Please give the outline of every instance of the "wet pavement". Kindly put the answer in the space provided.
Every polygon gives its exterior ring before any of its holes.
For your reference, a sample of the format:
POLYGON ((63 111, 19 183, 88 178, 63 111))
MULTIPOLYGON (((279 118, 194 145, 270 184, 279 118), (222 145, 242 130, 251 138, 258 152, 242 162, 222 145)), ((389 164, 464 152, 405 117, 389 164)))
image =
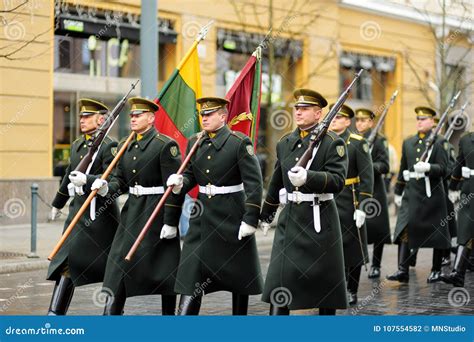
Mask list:
MULTIPOLYGON (((423 249, 419 251, 417 266, 410 269, 410 284, 401 284, 384 280, 385 276, 396 270, 397 248, 393 245, 385 246, 381 280, 371 280, 367 278, 367 272, 362 271, 358 305, 345 310, 338 310, 337 315, 474 315, 474 272, 467 272, 465 288, 460 288, 453 290, 452 286, 443 283, 427 284, 426 280, 431 268, 432 249, 423 249)), ((0 315, 44 315, 49 305, 54 282, 45 281, 46 269, 8 274, 0 274, 0 315)), ((104 297, 100 294, 101 284, 94 284, 77 288, 68 313, 74 315, 100 315, 103 310, 104 297)), ((142 296, 127 299, 125 310, 125 315, 152 315, 161 314, 161 296, 142 296)), ((231 315, 231 293, 219 292, 204 296, 201 312, 202 315, 231 315)), ((257 237, 263 273, 266 273, 270 257, 272 236, 264 237, 259 231, 257 237)), ((261 301, 259 296, 250 296, 249 315, 268 315, 269 305, 261 301)), ((315 314, 314 310, 292 311, 291 314, 300 315, 315 314)))

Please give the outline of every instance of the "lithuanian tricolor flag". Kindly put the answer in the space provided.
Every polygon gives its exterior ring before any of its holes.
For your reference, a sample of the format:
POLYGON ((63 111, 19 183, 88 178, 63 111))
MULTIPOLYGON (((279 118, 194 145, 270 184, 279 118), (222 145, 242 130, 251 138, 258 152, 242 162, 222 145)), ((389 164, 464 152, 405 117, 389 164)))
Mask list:
POLYGON ((198 40, 196 40, 186 55, 161 90, 156 101, 160 107, 155 116, 155 126, 159 132, 169 136, 178 142, 182 156, 184 156, 188 139, 200 130, 196 101, 197 98, 201 97, 201 85, 200 70, 197 50, 198 40))
POLYGON ((261 49, 259 46, 249 59, 231 88, 225 97, 231 102, 228 106, 229 113, 228 124, 232 130, 239 131, 250 137, 255 149, 256 149, 260 116, 260 106, 262 78, 261 71, 261 49))

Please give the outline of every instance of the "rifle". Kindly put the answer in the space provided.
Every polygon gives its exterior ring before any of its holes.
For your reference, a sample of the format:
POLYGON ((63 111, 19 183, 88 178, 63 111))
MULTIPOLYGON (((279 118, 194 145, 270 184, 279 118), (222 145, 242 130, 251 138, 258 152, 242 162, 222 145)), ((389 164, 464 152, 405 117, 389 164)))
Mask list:
POLYGON ((337 114, 344 103, 348 97, 352 87, 359 78, 364 70, 365 69, 360 69, 352 81, 349 85, 339 97, 334 105, 321 123, 316 126, 311 133, 309 146, 295 166, 300 166, 304 168, 311 159, 312 157, 313 151, 319 144, 327 132, 330 124, 333 119, 337 114))
POLYGON ((449 141, 457 125, 457 120, 461 118, 469 102, 470 101, 466 101, 466 102, 461 108, 460 112, 455 115, 451 123, 446 131, 444 135, 444 138, 448 141, 449 141))
MULTIPOLYGON (((93 190, 89 195, 64 232, 60 240, 56 245, 50 255, 48 256, 48 260, 52 260, 59 250, 63 245, 70 234, 72 230, 79 221, 82 216, 91 202, 94 198, 98 191, 99 190, 93 190)), ((134 137, 135 132, 132 132, 124 143, 119 151, 100 178, 100 179, 105 180, 109 175, 123 154, 127 148, 129 144, 134 137)))
POLYGON ((119 115, 125 105, 130 94, 135 88, 139 81, 138 79, 134 84, 131 85, 131 88, 128 92, 117 104, 94 134, 87 142, 88 147, 89 147, 88 151, 81 161, 74 170, 87 174, 90 170, 99 150, 102 143, 104 139, 108 134, 114 124, 118 118, 119 115))
POLYGON ((375 127, 372 131, 367 140, 367 143, 371 149, 375 141, 375 139, 382 126, 384 122, 389 109, 394 102, 394 101, 398 94, 398 90, 396 90, 392 95, 390 99, 389 103, 385 108, 380 117, 380 118, 375 127))
MULTIPOLYGON (((171 192, 174 187, 170 185, 166 190, 147 221, 141 231, 125 258, 125 260, 130 261, 147 233, 156 217, 165 203, 171 192)), ((205 132, 201 131, 197 136, 197 138, 195 142, 188 153, 185 159, 181 165, 176 173, 179 175, 183 173, 192 156, 196 151, 203 137, 205 132)))
POLYGON ((435 142, 435 140, 437 136, 441 130, 447 120, 449 111, 453 108, 458 99, 460 95, 461 91, 458 91, 458 92, 451 100, 448 106, 442 115, 437 126, 436 127, 431 133, 427 139, 426 143, 425 144, 425 149, 423 153, 420 158, 420 161, 424 162, 429 159, 430 152, 435 142))

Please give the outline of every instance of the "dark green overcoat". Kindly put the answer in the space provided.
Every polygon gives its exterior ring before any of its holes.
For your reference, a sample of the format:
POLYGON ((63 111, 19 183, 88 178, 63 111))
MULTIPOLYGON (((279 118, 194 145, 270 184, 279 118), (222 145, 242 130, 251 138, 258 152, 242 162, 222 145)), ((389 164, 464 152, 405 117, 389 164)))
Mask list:
MULTIPOLYGON (((103 281, 107 258, 119 221, 119 210, 114 197, 109 195, 105 197, 96 196, 96 218, 93 222, 90 217, 90 208, 86 211, 72 231, 65 243, 50 263, 47 276, 47 280, 57 280, 67 263, 70 275, 75 286, 99 282, 103 281)), ((81 136, 72 143, 70 157, 70 164, 67 169, 58 191, 51 205, 59 209, 63 208, 69 198, 67 186, 70 182, 68 176, 77 166, 88 151, 85 137, 81 136)), ((99 150, 89 173, 91 175, 101 175, 113 160, 116 149, 117 143, 106 136, 99 150)), ((76 194, 70 204, 68 217, 65 222, 63 231, 66 229, 87 198, 90 193, 90 182, 82 187, 86 194, 80 196, 76 194)))
MULTIPOLYGON (((270 262, 263 292, 262 300, 268 303, 287 306, 289 310, 316 308, 347 308, 345 273, 341 229, 335 200, 320 202, 320 213, 321 231, 317 234, 314 224, 312 202, 288 202, 284 207, 279 217, 274 238, 270 262)), ((337 195, 343 188, 347 169, 347 154, 344 141, 332 132, 328 132, 321 142, 318 150, 309 168, 306 183, 297 189, 291 183, 288 177, 288 172, 297 162, 309 145, 310 135, 302 139, 299 134, 299 128, 282 138, 277 145, 277 160, 261 215, 262 220, 268 222, 272 221, 279 205, 279 192, 283 187, 289 193, 297 190, 303 193, 321 194, 325 193, 337 195)))
MULTIPOLYGON (((210 196, 200 192, 190 216, 190 225, 184 241, 175 289, 177 293, 188 295, 196 295, 197 291, 208 293, 222 290, 242 294, 252 295, 262 293, 262 279, 255 237, 253 235, 238 240, 239 227, 242 221, 252 226, 257 227, 262 197, 262 180, 261 171, 250 139, 239 132, 234 132, 225 126, 217 131, 216 136, 212 138, 206 134, 184 173, 183 195, 197 185, 231 186, 243 184, 245 190, 232 193, 210 196)), ((188 151, 197 139, 195 135, 188 141, 188 151)))

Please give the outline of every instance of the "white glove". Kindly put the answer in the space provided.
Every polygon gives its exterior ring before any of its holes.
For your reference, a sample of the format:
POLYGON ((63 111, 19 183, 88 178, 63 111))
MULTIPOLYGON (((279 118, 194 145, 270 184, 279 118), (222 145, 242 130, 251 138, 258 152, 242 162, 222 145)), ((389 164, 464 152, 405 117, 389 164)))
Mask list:
POLYGON ((449 199, 453 204, 460 200, 460 193, 459 189, 458 191, 449 190, 448 193, 448 197, 449 199))
POLYGON ((266 222, 262 222, 261 221, 260 226, 263 231, 264 236, 267 236, 268 231, 271 229, 271 224, 266 222))
POLYGON ((299 166, 295 166, 289 171, 288 172, 288 176, 290 181, 295 187, 299 187, 305 184, 307 179, 307 170, 304 168, 299 166))
POLYGON ((72 183, 68 183, 67 187, 68 189, 68 193, 70 197, 74 197, 76 194, 81 196, 84 195, 83 186, 76 186, 71 182, 72 183))
POLYGON ((55 221, 62 213, 61 213, 60 209, 53 207, 52 208, 50 215, 50 219, 51 221, 55 221))
POLYGON ((243 236, 244 237, 250 236, 256 233, 257 228, 253 227, 254 226, 249 225, 242 221, 240 226, 238 236, 238 240, 242 240, 243 236))
POLYGON ((420 173, 430 172, 429 171, 431 166, 430 164, 426 162, 422 162, 420 161, 414 165, 414 171, 420 173))
POLYGON ((167 184, 168 188, 169 186, 173 186, 172 192, 175 194, 180 194, 181 191, 183 187, 183 176, 181 175, 175 174, 171 174, 168 179, 166 184, 167 184))
POLYGON ((74 171, 70 173, 69 178, 72 184, 74 184, 75 187, 80 187, 86 184, 87 180, 87 178, 85 174, 81 172, 77 171, 74 171))
POLYGON ((397 207, 401 207, 402 202, 403 194, 401 195, 395 195, 394 198, 394 202, 397 207))
POLYGON ((109 190, 108 186, 108 182, 99 178, 93 182, 91 187, 91 191, 98 190, 97 193, 98 194, 103 197, 106 196, 109 190))
POLYGON ((171 239, 176 237, 177 233, 177 227, 172 226, 165 224, 164 224, 161 231, 160 238, 161 239, 171 239))
POLYGON ((364 225, 366 217, 366 213, 364 211, 357 209, 356 209, 353 217, 355 221, 357 229, 358 228, 360 228, 364 225))
POLYGON ((408 170, 404 170, 402 174, 403 176, 403 180, 404 178, 405 182, 408 182, 410 179, 410 171, 408 170))
POLYGON ((462 167, 461 169, 462 177, 466 179, 469 179, 470 177, 470 173, 471 173, 469 168, 467 167, 462 167))

